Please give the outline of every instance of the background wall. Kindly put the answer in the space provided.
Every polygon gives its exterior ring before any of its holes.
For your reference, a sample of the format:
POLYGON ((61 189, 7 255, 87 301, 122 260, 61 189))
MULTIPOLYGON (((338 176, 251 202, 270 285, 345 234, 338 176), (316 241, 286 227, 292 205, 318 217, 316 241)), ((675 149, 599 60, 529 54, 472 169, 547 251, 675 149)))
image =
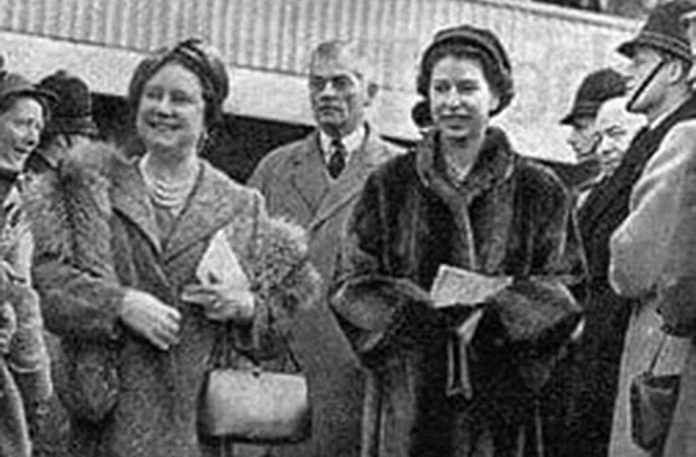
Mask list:
POLYGON ((383 88, 373 115, 380 130, 393 138, 414 139, 418 134, 410 119, 410 110, 415 101, 415 66, 420 52, 438 28, 467 21, 496 31, 511 55, 518 93, 512 105, 497 121, 508 129, 521 152, 548 158, 570 159, 565 140, 567 133, 557 122, 571 103, 573 93, 585 74, 600 67, 622 63, 613 52, 617 45, 637 29, 634 21, 526 1, 502 0, 87 0, 0 0, 0 43, 8 65, 36 78, 63 66, 85 77, 98 93, 123 95, 133 68, 143 53, 191 36, 201 37, 220 49, 232 73, 232 92, 225 109, 244 117, 296 125, 312 125, 304 76, 309 51, 320 41, 333 38, 355 38, 370 52, 383 88))

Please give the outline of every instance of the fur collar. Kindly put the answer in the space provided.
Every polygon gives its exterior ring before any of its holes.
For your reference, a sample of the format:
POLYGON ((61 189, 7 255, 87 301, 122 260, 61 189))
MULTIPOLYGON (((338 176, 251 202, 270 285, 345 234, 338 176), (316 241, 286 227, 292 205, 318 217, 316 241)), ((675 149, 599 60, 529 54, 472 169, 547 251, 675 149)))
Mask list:
POLYGON ((475 164, 462 186, 456 187, 445 177, 443 162, 440 152, 438 132, 434 130, 429 132, 423 140, 417 146, 417 169, 419 177, 425 186, 432 189, 439 194, 450 194, 454 192, 465 196, 469 203, 478 196, 488 191, 508 179, 512 176, 515 155, 505 134, 500 128, 490 127, 486 132, 484 142, 475 164))

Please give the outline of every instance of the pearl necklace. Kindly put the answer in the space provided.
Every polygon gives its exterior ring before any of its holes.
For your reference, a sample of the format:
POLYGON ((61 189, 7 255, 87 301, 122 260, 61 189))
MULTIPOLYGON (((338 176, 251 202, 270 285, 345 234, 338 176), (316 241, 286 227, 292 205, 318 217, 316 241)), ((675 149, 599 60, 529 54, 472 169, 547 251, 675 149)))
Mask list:
POLYGON ((196 183, 197 173, 191 173, 190 178, 183 181, 169 181, 157 178, 148 172, 146 164, 149 157, 147 153, 139 162, 138 166, 149 194, 155 205, 162 207, 176 214, 182 210, 190 193, 196 183))

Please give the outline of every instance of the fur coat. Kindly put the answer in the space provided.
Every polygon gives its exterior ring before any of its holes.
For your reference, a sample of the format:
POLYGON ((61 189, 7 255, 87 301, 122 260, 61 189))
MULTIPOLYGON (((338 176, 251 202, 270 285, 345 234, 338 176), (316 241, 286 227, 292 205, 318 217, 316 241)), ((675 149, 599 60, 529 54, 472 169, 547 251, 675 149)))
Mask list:
POLYGON ((48 329, 59 336, 66 356, 64 369, 72 381, 61 398, 75 420, 73 452, 81 455, 145 457, 193 457, 216 451, 219 442, 202 443, 197 430, 198 401, 212 362, 214 344, 230 326, 230 366, 241 368, 259 365, 266 370, 299 371, 288 349, 293 330, 286 324, 299 306, 312 306, 319 287, 318 275, 307 261, 306 244, 302 230, 285 222, 267 218, 263 199, 257 192, 236 184, 203 160, 197 182, 187 204, 169 233, 163 233, 155 220, 154 209, 136 166, 107 144, 95 143, 70 149, 55 173, 47 173, 35 182, 30 208, 36 242, 34 275, 48 329), (253 325, 228 325, 208 321, 198 307, 183 302, 180 297, 185 285, 196 282, 195 272, 211 238, 222 229, 257 297, 253 325), (121 324, 118 313, 127 288, 142 290, 177 308, 182 316, 179 344, 166 351, 159 350, 121 324))
POLYGON ((49 357, 43 335, 43 324, 37 294, 31 289, 28 260, 31 256, 31 237, 25 219, 20 195, 14 187, 0 211, 3 223, 0 233, 0 328, 1 339, 9 342, 8 346, 0 348, 0 456, 27 457, 31 455, 31 446, 29 425, 38 425, 39 409, 44 407, 52 392, 49 357))
POLYGON ((440 456, 511 455, 521 428, 534 408, 532 399, 547 376, 559 349, 579 320, 579 310, 560 280, 581 276, 585 268, 567 193, 554 174, 513 153, 503 131, 490 128, 478 159, 465 183, 457 189, 446 180, 435 133, 428 136, 416 149, 383 165, 368 180, 348 226, 347 241, 331 305, 359 357, 370 370, 374 386, 366 401, 363 455, 371 457, 440 456), (473 401, 459 395, 446 395, 454 361, 448 357, 451 325, 460 323, 456 316, 434 310, 428 294, 438 269, 443 263, 489 275, 510 275, 518 280, 491 300, 473 340, 468 359, 473 387, 473 401), (532 366, 536 365, 541 382, 528 384, 532 366))

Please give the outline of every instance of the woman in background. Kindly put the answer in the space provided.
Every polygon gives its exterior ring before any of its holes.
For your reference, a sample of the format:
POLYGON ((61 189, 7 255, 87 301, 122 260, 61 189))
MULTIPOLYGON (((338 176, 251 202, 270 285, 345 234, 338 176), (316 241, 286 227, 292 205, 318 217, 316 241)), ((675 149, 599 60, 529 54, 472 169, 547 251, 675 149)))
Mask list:
POLYGON ((30 429, 36 430, 52 392, 49 359, 42 333, 43 327, 37 296, 31 288, 30 262, 32 250, 31 236, 23 208, 22 172, 27 159, 39 143, 40 135, 49 114, 49 105, 52 95, 39 90, 19 74, 0 71, 0 204, 0 321, 0 456, 30 457, 31 453, 30 429))

